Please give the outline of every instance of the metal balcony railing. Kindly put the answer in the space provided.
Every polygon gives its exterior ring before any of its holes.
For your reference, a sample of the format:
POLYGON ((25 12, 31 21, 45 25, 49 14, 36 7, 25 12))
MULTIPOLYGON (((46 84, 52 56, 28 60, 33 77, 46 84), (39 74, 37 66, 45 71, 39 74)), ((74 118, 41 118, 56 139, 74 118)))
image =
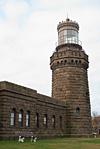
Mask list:
POLYGON ((68 37, 65 36, 61 36, 63 37, 60 37, 58 41, 57 41, 55 45, 56 47, 63 44, 75 44, 82 45, 82 42, 75 37, 66 38, 68 37))

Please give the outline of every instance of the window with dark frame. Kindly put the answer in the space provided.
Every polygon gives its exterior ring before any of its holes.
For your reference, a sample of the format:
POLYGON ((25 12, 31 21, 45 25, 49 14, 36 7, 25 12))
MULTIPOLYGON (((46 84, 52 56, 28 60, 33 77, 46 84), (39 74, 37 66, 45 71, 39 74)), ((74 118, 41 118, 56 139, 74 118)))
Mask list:
POLYGON ((26 118, 26 126, 29 127, 30 123, 30 111, 27 111, 26 118))
POLYGON ((76 116, 79 116, 80 110, 79 108, 76 108, 76 116))
POLYGON ((62 117, 60 115, 60 128, 62 128, 62 117))
POLYGON ((11 114, 11 121, 10 125, 13 126, 15 126, 15 118, 16 110, 14 109, 12 109, 11 114))
POLYGON ((36 128, 39 128, 39 115, 40 114, 36 113, 36 128))
POLYGON ((53 114, 52 121, 52 127, 55 128, 55 116, 53 114))
POLYGON ((47 128, 47 114, 45 114, 44 119, 44 128, 47 128))
POLYGON ((99 130, 99 136, 100 134, 100 128, 99 130))
POLYGON ((19 115, 19 126, 23 126, 23 110, 20 110, 19 115))

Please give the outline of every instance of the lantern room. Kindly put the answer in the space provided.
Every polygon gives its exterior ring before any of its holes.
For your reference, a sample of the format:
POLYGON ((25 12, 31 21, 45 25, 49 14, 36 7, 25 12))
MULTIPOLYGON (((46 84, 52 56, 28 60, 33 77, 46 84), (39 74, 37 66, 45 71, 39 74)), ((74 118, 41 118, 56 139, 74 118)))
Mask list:
POLYGON ((79 26, 77 22, 72 21, 68 18, 67 17, 66 21, 59 22, 58 27, 57 25, 58 35, 58 41, 56 45, 57 46, 64 44, 76 44, 81 45, 81 42, 79 40, 79 26))

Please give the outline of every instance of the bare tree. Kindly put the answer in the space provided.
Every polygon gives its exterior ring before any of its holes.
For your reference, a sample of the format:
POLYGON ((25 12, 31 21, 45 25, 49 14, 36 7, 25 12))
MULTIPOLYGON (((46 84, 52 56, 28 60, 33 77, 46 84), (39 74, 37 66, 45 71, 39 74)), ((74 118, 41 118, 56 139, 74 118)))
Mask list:
POLYGON ((100 115, 95 111, 93 111, 92 114, 92 127, 95 129, 96 133, 99 126, 100 128, 100 115))

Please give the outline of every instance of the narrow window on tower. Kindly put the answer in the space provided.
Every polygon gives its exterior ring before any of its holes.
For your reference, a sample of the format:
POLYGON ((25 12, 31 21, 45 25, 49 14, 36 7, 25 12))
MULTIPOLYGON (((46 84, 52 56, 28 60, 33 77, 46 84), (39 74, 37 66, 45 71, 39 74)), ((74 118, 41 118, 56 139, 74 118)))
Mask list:
POLYGON ((39 128, 39 115, 40 114, 36 113, 36 128, 39 128))
POLYGON ((10 125, 13 126, 15 125, 15 118, 16 110, 14 109, 12 109, 11 114, 11 121, 10 125))
POLYGON ((19 126, 22 126, 23 124, 23 110, 21 109, 19 113, 19 126))
POLYGON ((61 66, 63 63, 63 61, 61 61, 61 66))
POLYGON ((59 65, 59 61, 58 60, 57 65, 59 65))
POLYGON ((67 60, 65 60, 64 63, 65 65, 67 62, 67 60))
POLYGON ((55 116, 53 114, 52 121, 52 127, 55 128, 55 116))
POLYGON ((75 61, 71 60, 72 63, 75 61))
POLYGON ((45 114, 44 119, 44 128, 47 128, 47 114, 45 114))
POLYGON ((75 60, 75 65, 77 65, 77 60, 75 60))
POLYGON ((30 111, 27 111, 26 118, 26 126, 28 127, 30 124, 30 111))
POLYGON ((80 110, 79 108, 76 108, 76 116, 79 116, 80 110))

